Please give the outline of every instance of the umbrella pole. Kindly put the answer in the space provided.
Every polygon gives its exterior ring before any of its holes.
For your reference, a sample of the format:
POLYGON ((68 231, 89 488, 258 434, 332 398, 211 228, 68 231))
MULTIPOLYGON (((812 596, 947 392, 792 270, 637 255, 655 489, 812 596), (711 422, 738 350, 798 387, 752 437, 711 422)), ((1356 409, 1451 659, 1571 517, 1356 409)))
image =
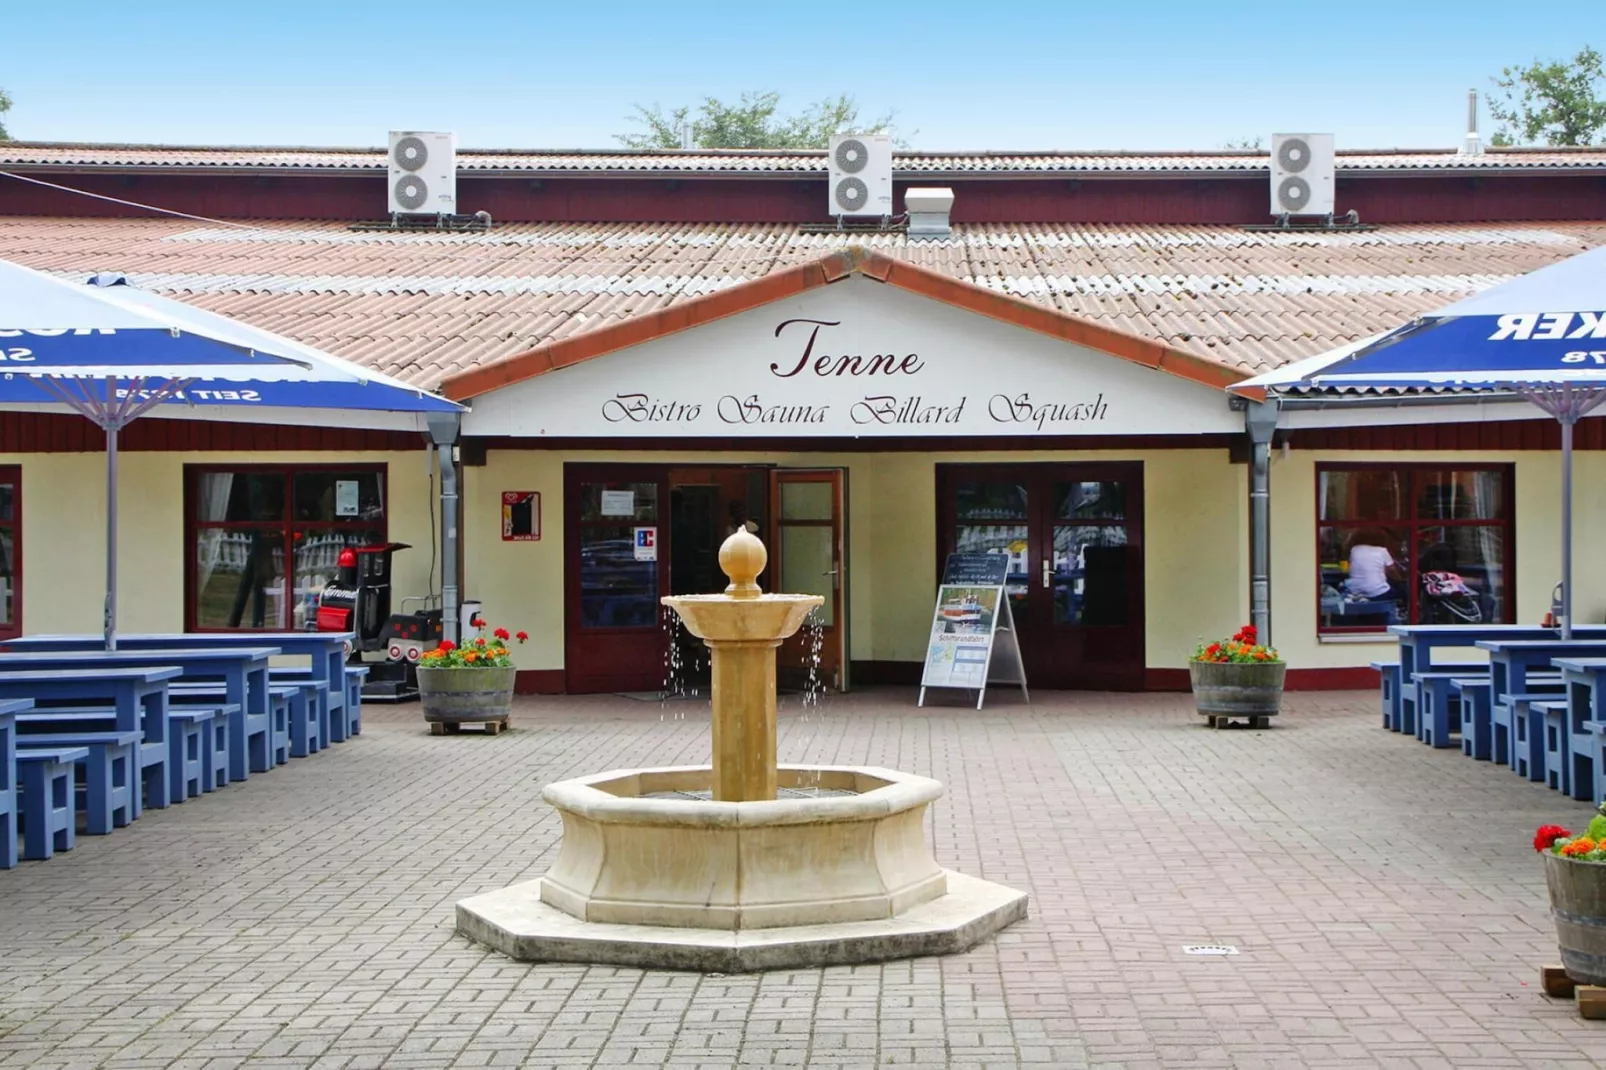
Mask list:
POLYGON ((107 430, 107 530, 106 553, 106 592, 104 612, 104 641, 106 651, 116 651, 117 548, 116 538, 118 517, 117 504, 118 431, 115 422, 107 430))
POLYGON ((1562 467, 1562 582, 1561 599, 1562 625, 1562 640, 1568 641, 1572 640, 1573 622, 1572 544, 1573 534, 1572 514, 1573 500, 1573 443, 1574 417, 1569 413, 1561 421, 1562 467))

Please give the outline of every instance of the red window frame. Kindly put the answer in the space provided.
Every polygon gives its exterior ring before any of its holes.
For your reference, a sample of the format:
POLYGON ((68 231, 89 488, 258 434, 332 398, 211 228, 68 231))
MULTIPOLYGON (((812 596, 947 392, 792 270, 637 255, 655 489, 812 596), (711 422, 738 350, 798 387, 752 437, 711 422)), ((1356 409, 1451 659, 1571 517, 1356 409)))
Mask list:
POLYGON ((378 542, 388 541, 389 506, 388 464, 379 463, 259 464, 206 464, 186 465, 184 471, 184 628, 191 632, 270 632, 288 629, 292 626, 288 619, 282 625, 230 628, 202 627, 197 624, 196 551, 198 531, 212 529, 258 531, 278 529, 284 549, 286 568, 282 605, 290 608, 295 574, 293 566, 295 536, 298 532, 378 528, 378 542), (294 517, 295 476, 314 472, 330 472, 377 475, 385 514, 377 521, 301 521, 294 517), (282 519, 267 521, 200 521, 197 516, 197 488, 202 476, 217 473, 240 474, 270 474, 284 476, 285 500, 282 519))
POLYGON ((1423 529, 1454 527, 1494 527, 1502 530, 1501 595, 1507 618, 1512 618, 1516 608, 1515 545, 1515 465, 1451 461, 1398 463, 1384 462, 1317 462, 1314 482, 1316 617, 1318 635, 1386 634, 1386 625, 1332 626, 1322 624, 1322 532, 1324 528, 1352 529, 1371 528, 1401 529, 1407 532, 1408 559, 1405 563, 1409 623, 1417 623, 1420 610, 1420 583, 1416 550, 1423 529), (1322 520, 1323 475, 1329 472, 1388 471, 1406 477, 1406 515, 1397 518, 1340 520, 1322 520), (1421 500, 1422 477, 1429 473, 1448 472, 1499 472, 1503 475, 1500 517, 1495 519, 1468 518, 1454 519, 1417 517, 1414 504, 1421 500))
POLYGON ((22 469, 20 465, 2 465, 0 469, 0 484, 9 483, 12 487, 12 517, 8 520, 0 519, 0 530, 8 530, 12 536, 13 556, 11 581, 13 613, 11 623, 0 621, 0 639, 17 638, 23 634, 23 518, 22 469))

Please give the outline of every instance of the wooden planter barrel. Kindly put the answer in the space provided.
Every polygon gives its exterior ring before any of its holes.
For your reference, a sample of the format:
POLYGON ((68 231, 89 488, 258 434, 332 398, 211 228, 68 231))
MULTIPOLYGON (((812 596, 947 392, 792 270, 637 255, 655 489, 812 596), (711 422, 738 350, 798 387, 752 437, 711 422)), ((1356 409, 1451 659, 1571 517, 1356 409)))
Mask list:
POLYGON ((485 723, 494 732, 506 727, 513 695, 516 670, 512 667, 480 668, 448 668, 420 666, 416 671, 424 717, 436 734, 456 731, 463 723, 485 723))
POLYGON ((1221 663, 1192 661, 1190 665, 1190 676, 1197 712, 1215 725, 1231 718, 1246 718, 1257 727, 1264 726, 1266 719, 1279 713, 1286 671, 1286 662, 1221 663))
POLYGON ((1569 978, 1581 984, 1606 986, 1606 863, 1584 862, 1546 852, 1542 853, 1562 964, 1569 978))

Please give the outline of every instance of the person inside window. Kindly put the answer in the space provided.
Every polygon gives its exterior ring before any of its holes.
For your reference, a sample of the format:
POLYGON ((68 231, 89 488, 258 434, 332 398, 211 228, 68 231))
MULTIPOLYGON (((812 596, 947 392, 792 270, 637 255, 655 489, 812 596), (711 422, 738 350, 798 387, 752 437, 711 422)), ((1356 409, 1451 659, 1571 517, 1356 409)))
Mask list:
POLYGON ((1405 593, 1403 573, 1387 546, 1387 537, 1381 530, 1368 528, 1357 531, 1350 541, 1346 592, 1352 600, 1377 601, 1388 600, 1403 601, 1405 593))

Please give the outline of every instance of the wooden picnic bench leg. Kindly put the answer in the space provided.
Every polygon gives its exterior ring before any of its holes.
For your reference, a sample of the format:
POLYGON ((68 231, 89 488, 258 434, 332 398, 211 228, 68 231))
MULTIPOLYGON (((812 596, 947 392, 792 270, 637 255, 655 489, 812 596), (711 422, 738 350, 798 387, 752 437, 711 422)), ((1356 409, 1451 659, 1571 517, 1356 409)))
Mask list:
POLYGON ((51 858, 56 851, 69 851, 75 846, 75 799, 73 787, 73 763, 36 758, 21 763, 22 794, 25 823, 23 858, 29 860, 43 860, 51 858))

